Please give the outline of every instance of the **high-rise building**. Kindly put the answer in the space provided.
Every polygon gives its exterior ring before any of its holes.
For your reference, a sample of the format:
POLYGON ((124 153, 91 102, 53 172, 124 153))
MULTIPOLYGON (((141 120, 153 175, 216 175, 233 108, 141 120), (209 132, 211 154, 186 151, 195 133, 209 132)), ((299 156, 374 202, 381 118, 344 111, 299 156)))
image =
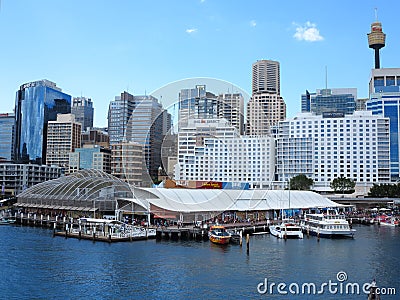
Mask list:
POLYGON ((224 93, 218 95, 217 100, 217 115, 219 119, 223 118, 229 121, 229 123, 237 129, 242 136, 244 133, 244 99, 241 93, 224 93))
POLYGON ((163 120, 169 118, 164 116, 164 111, 161 105, 155 97, 147 95, 143 96, 134 96, 135 106, 128 124, 127 131, 127 141, 129 141, 143 145, 143 151, 146 169, 151 179, 156 179, 158 175, 158 170, 161 165, 162 167, 161 158, 161 148, 164 135, 163 134, 163 120))
POLYGON ((355 111, 352 115, 335 115, 331 116, 315 115, 308 113, 302 113, 293 118, 280 122, 277 143, 276 167, 277 179, 283 187, 294 176, 303 174, 314 180, 314 189, 322 191, 331 191, 330 182, 336 178, 342 176, 354 180, 358 185, 371 187, 373 183, 390 182, 389 155, 389 118, 378 115, 374 115, 367 111, 355 111))
POLYGON ((126 132, 128 123, 130 119, 135 106, 134 96, 126 92, 122 92, 120 96, 116 96, 114 100, 110 102, 108 113, 108 132, 110 139, 110 144, 116 144, 120 143, 126 139, 126 132))
POLYGON ((47 128, 48 121, 55 121, 57 118, 57 114, 66 114, 71 112, 71 96, 62 92, 62 90, 56 86, 56 84, 47 80, 42 80, 21 85, 16 94, 15 109, 15 119, 16 121, 14 139, 14 158, 17 162, 42 164, 46 162, 47 128))
POLYGON ((0 144, 0 158, 1 158, 6 161, 12 161, 13 159, 13 138, 15 122, 15 115, 12 113, 3 113, 5 114, 0 114, 0 139, 1 143, 0 144))
POLYGON ((280 66, 279 62, 270 60, 260 60, 252 64, 252 94, 263 93, 267 92, 268 93, 276 94, 280 95, 280 66))
POLYGON ((80 148, 81 142, 81 124, 76 122, 74 115, 70 114, 59 114, 56 121, 49 121, 48 123, 47 146, 46 165, 55 165, 64 168, 68 172, 69 158, 69 153, 74 151, 75 148, 80 148))
POLYGON ((178 118, 179 116, 178 131, 180 127, 181 128, 186 127, 189 119, 208 119, 217 118, 217 97, 212 93, 206 91, 206 85, 196 85, 195 88, 187 89, 182 89, 179 94, 179 107, 178 118))
POLYGON ((161 148, 164 132, 170 130, 171 124, 163 124, 164 119, 170 122, 171 118, 168 113, 163 110, 162 106, 157 99, 152 96, 147 95, 141 96, 134 96, 125 92, 119 97, 116 97, 115 101, 111 102, 109 108, 109 127, 108 131, 110 138, 110 145, 117 144, 124 142, 133 142, 142 145, 145 165, 148 171, 142 174, 149 174, 143 180, 145 185, 151 185, 151 179, 157 178, 158 173, 158 169, 161 165, 161 148))
POLYGON ((108 133, 104 131, 104 129, 93 128, 82 133, 81 136, 81 141, 82 147, 86 146, 87 145, 93 145, 91 146, 97 145, 101 147, 108 148, 110 147, 110 142, 108 133))
POLYGON ((390 163, 391 177, 392 181, 396 181, 400 180, 400 116, 400 68, 386 68, 378 69, 376 68, 371 70, 371 73, 369 85, 369 99, 366 104, 368 110, 372 111, 373 115, 381 115, 389 118, 390 120, 389 126, 390 132, 390 163))
POLYGON ((84 131, 88 129, 93 127, 93 118, 94 112, 93 103, 91 99, 90 98, 82 97, 74 97, 72 101, 71 113, 75 115, 75 118, 76 122, 81 123, 82 127, 82 131, 84 131))
POLYGON ((254 94, 250 100, 247 104, 247 116, 246 131, 247 135, 256 136, 265 136, 271 134, 271 127, 275 126, 280 121, 284 120, 286 116, 286 105, 283 99, 280 95, 268 93, 261 93, 259 94, 254 94))
POLYGON ((247 105, 247 114, 246 133, 249 135, 265 136, 270 134, 271 127, 275 126, 280 121, 286 119, 286 105, 283 99, 280 95, 280 65, 278 61, 265 60, 261 60, 254 63, 252 67, 252 96, 247 105))
POLYGON ((312 112, 318 115, 325 113, 334 113, 351 114, 356 110, 357 88, 336 88, 334 89, 317 89, 316 93, 309 93, 307 90, 306 93, 301 96, 301 112, 312 112))
POLYGON ((112 174, 118 178, 122 179, 130 184, 137 186, 144 186, 143 177, 143 169, 145 169, 143 166, 143 146, 140 144, 132 142, 123 142, 111 145, 112 156, 111 165, 111 170, 112 174))
POLYGON ((87 145, 82 148, 77 148, 72 152, 69 153, 69 172, 70 174, 83 169, 94 169, 102 171, 111 174, 111 150, 106 148, 95 145, 87 145))

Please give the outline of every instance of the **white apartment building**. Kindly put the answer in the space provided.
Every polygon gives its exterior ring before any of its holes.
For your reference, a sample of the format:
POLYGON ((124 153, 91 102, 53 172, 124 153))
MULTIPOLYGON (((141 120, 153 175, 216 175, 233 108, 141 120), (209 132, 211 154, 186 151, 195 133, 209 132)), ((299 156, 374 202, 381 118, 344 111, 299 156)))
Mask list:
POLYGON ((293 118, 280 122, 277 140, 277 179, 283 186, 295 175, 303 174, 314 180, 314 188, 321 191, 330 190, 330 182, 336 178, 341 176, 352 179, 356 182, 356 186, 370 186, 374 183, 390 182, 389 147, 389 118, 375 115, 368 111, 357 111, 351 115, 344 115, 340 113, 336 113, 321 115, 314 115, 310 113, 302 113, 293 118))
POLYGON ((274 178, 274 164, 275 150, 274 139, 271 137, 258 137, 240 136, 236 128, 224 119, 195 119, 190 121, 187 127, 181 129, 178 135, 178 161, 175 167, 175 179, 179 184, 187 185, 189 181, 212 181, 249 183, 251 188, 268 188, 274 178))
POLYGON ((81 145, 81 124, 75 121, 75 116, 72 114, 57 114, 57 121, 49 121, 48 124, 47 139, 46 162, 47 165, 53 165, 65 168, 68 170, 69 160, 69 153, 74 151, 75 148, 79 148, 81 145))

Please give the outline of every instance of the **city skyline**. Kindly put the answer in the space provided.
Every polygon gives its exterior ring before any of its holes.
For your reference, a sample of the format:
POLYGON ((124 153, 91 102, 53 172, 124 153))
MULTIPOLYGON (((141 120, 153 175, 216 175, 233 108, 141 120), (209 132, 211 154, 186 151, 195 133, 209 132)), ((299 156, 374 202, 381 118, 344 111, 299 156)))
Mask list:
MULTIPOLYGON (((371 23, 376 20, 374 8, 378 7, 378 18, 386 35, 386 46, 380 52, 381 68, 398 67, 396 51, 399 47, 395 13, 400 4, 387 2, 367 1, 362 4, 342 1, 293 3, 290 10, 279 4, 256 0, 252 3, 202 0, 183 2, 132 2, 124 1, 110 4, 104 1, 91 1, 83 3, 75 1, 57 3, 41 0, 33 2, 3 1, 0 13, 0 24, 4 57, 0 83, 0 113, 12 113, 14 106, 16 92, 21 84, 44 79, 52 81, 73 97, 85 96, 92 99, 95 110, 94 126, 106 126, 108 103, 124 90, 136 95, 149 94, 171 82, 193 77, 214 78, 227 81, 251 94, 251 66, 256 60, 266 59, 278 61, 281 66, 281 94, 287 105, 287 117, 291 117, 300 112, 301 96, 307 90, 314 91, 325 87, 325 69, 328 69, 328 88, 357 88, 358 98, 368 98, 368 79, 374 64, 374 52, 367 46, 371 23)), ((163 94, 161 102, 168 101, 163 94)), ((210 91, 216 93, 228 91, 210 91)))

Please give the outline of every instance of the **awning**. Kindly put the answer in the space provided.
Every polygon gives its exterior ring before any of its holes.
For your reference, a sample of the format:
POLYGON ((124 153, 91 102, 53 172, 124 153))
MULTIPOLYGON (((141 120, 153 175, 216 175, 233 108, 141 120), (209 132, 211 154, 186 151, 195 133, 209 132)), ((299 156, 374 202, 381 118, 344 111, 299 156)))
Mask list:
POLYGON ((154 218, 157 219, 175 219, 177 218, 176 215, 162 215, 154 214, 154 218))

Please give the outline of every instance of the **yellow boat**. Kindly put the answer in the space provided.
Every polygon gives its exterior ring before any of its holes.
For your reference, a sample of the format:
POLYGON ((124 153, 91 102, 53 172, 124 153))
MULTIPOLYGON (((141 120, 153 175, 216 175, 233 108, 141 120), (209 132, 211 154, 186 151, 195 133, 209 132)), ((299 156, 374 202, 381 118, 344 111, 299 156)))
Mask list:
POLYGON ((211 226, 211 227, 208 234, 209 238, 210 241, 217 244, 228 244, 230 240, 231 236, 226 230, 224 226, 218 225, 213 225, 215 226, 211 226))

